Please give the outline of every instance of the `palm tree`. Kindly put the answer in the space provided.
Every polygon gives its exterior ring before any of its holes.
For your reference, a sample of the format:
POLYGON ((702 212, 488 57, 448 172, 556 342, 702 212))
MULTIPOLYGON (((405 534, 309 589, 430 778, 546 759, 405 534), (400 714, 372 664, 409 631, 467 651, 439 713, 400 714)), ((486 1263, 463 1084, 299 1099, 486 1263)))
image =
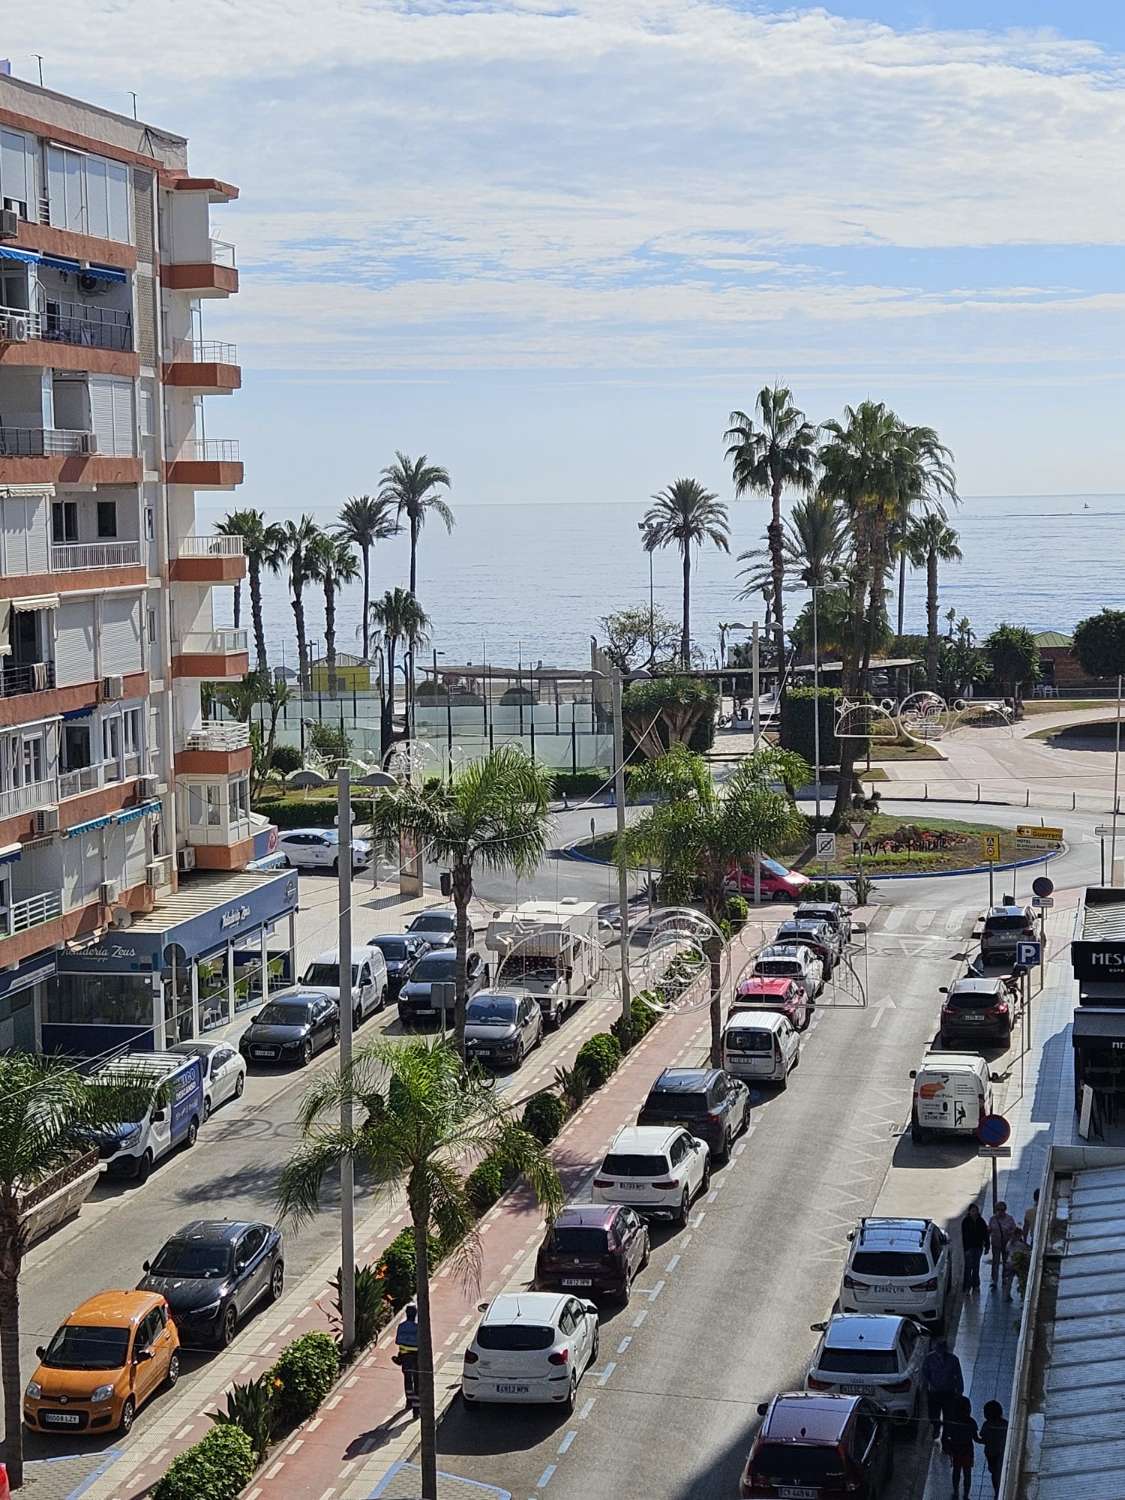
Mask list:
POLYGON ((290 593, 296 628, 299 664, 299 680, 302 691, 309 691, 309 659, 303 597, 304 585, 315 579, 316 553, 321 532, 314 520, 306 513, 298 521, 288 520, 283 525, 283 555, 288 560, 290 593))
POLYGON ((308 551, 308 578, 322 584, 325 601, 325 632, 326 656, 330 697, 336 698, 336 593, 340 584, 354 581, 359 575, 359 567, 349 538, 339 532, 321 532, 308 551))
POLYGON ((370 653, 369 616, 370 594, 370 553, 376 543, 398 534, 399 529, 394 502, 386 498, 364 494, 349 498, 340 511, 340 532, 353 545, 359 549, 362 563, 363 589, 362 637, 363 659, 368 661, 370 653))
POLYGON ((645 548, 649 551, 675 544, 680 551, 683 571, 683 611, 681 641, 681 666, 686 670, 690 664, 690 594, 691 548, 709 541, 722 550, 729 552, 729 524, 726 506, 694 479, 680 477, 664 491, 653 496, 654 504, 646 513, 641 524, 645 548))
POLYGON ((454 527, 454 518, 451 508, 435 491, 440 487, 450 488, 452 482, 446 469, 428 463, 425 453, 415 460, 396 450, 395 462, 381 472, 382 487, 377 498, 389 506, 393 505, 399 518, 406 517, 410 536, 410 593, 416 595, 416 561, 418 537, 427 515, 431 511, 443 521, 449 533, 454 527))
MULTIPOLYGON (((387 692, 382 704, 381 741, 384 754, 395 739, 393 717, 394 709, 396 655, 399 641, 404 642, 411 654, 428 639, 430 620, 412 593, 401 588, 394 588, 370 604, 369 620, 384 636, 387 682, 387 692)), ((410 702, 407 706, 407 725, 410 720, 410 702)))
MULTIPOLYGON (((782 549, 786 591, 819 587, 841 578, 848 545, 846 517, 841 507, 819 495, 814 495, 794 504, 784 526, 782 549)), ((750 598, 762 592, 768 584, 772 599, 773 562, 767 541, 767 547, 752 549, 739 555, 739 561, 751 562, 752 566, 739 572, 746 581, 737 598, 750 598)))
POLYGON ((449 868, 456 916, 456 988, 453 1038, 457 1052, 463 1056, 467 989, 468 911, 473 895, 474 868, 531 875, 547 850, 550 821, 548 806, 554 777, 516 746, 505 746, 457 771, 445 782, 430 780, 420 787, 408 783, 385 789, 373 802, 372 837, 396 852, 401 834, 408 833, 429 858, 449 868))
POLYGON ((936 514, 943 522, 946 518, 944 502, 958 503, 949 450, 939 442, 936 432, 930 427, 904 427, 904 478, 899 492, 897 510, 892 530, 892 549, 899 565, 897 615, 897 635, 902 636, 904 627, 906 566, 910 556, 909 534, 912 522, 918 514, 936 514))
POLYGON ((3 1387, 4 1421, 3 1457, 11 1486, 18 1489, 23 1483, 22 1377, 20 1363, 19 1283, 26 1249, 24 1206, 26 1195, 90 1150, 89 1132, 145 1117, 159 1088, 123 1071, 83 1074, 58 1058, 10 1051, 0 1058, 0 1377, 3 1387))
MULTIPOLYGON (((240 537, 244 536, 245 525, 252 512, 248 511, 235 511, 227 514, 216 526, 215 530, 218 535, 240 537)), ((233 623, 235 630, 241 627, 241 606, 242 600, 241 579, 234 586, 233 623)))
MULTIPOLYGON (((738 867, 747 856, 778 849, 784 842, 799 837, 806 822, 789 797, 774 788, 779 781, 787 785, 806 785, 812 772, 795 752, 767 748, 742 759, 719 793, 706 760, 680 745, 629 773, 630 792, 655 795, 658 804, 627 828, 623 836, 625 860, 634 867, 657 867, 668 900, 697 900, 716 929, 727 914, 725 883, 733 867, 738 867)), ((704 943, 710 963, 711 1058, 714 1066, 722 1066, 721 939, 713 936, 704 943)))
POLYGON ((252 624, 255 639, 257 666, 259 671, 267 670, 268 664, 262 607, 261 581, 263 569, 275 574, 282 567, 285 559, 285 532, 283 526, 277 523, 267 524, 262 510, 248 509, 229 518, 232 522, 237 519, 247 561, 252 624))
POLYGON ((926 660, 927 682, 931 690, 937 690, 939 645, 938 598, 938 562, 960 561, 962 557, 957 533, 936 510, 913 519, 907 534, 906 549, 913 567, 925 566, 927 571, 927 651, 926 660))
POLYGON ((791 389, 777 384, 760 390, 754 407, 760 426, 742 410, 731 411, 724 440, 728 445, 725 457, 731 462, 736 496, 752 491, 770 495, 772 510, 767 535, 772 564, 773 618, 778 668, 784 660, 784 536, 781 515, 781 496, 786 486, 809 494, 815 482, 817 430, 793 403, 791 389))
POLYGON ((494 1157, 512 1174, 522 1175, 550 1218, 562 1207, 563 1193, 558 1177, 541 1145, 517 1123, 511 1109, 486 1082, 466 1072, 459 1054, 443 1039, 432 1044, 416 1041, 377 1042, 358 1051, 350 1070, 321 1077, 303 1101, 300 1123, 304 1139, 282 1171, 278 1193, 282 1213, 301 1222, 318 1212, 323 1186, 336 1181, 341 1163, 350 1160, 377 1196, 388 1198, 404 1187, 413 1229, 416 1263, 422 1495, 438 1495, 434 1385, 434 1339, 430 1295, 430 1235, 459 1260, 462 1273, 472 1276, 478 1268, 481 1246, 462 1171, 467 1160, 494 1157), (351 1100, 353 1117, 362 1122, 346 1134, 338 1126, 341 1099, 351 1100))

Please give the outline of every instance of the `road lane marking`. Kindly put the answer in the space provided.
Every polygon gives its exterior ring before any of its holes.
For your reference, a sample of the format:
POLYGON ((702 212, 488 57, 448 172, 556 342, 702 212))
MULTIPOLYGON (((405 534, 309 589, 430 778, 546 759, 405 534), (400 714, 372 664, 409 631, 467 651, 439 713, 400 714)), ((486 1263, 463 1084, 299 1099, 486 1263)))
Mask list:
POLYGON ((189 1434, 193 1430, 194 1423, 189 1423, 174 1434, 174 1440, 181 1440, 189 1434))
POLYGON ((635 1329, 641 1327, 648 1315, 648 1309, 642 1309, 636 1314, 632 1325, 635 1329))
POLYGON ((665 1283, 664 1279, 660 1279, 653 1288, 649 1289, 648 1294, 651 1302, 656 1300, 665 1287, 665 1283))
POLYGON ((717 1188, 712 1189, 708 1195, 706 1200, 709 1204, 713 1204, 716 1201, 718 1193, 718 1186, 717 1188))
POLYGON ((556 1470, 557 1465, 552 1463, 548 1465, 539 1478, 537 1482, 537 1489, 542 1489, 548 1485, 556 1470))
POLYGON ((690 1221, 693 1229, 698 1228, 706 1216, 706 1210, 698 1210, 692 1217, 690 1221))
POLYGON ((598 1377, 598 1385, 604 1387, 616 1367, 616 1362, 610 1360, 598 1377))
POLYGON ((584 1403, 577 1415, 577 1420, 584 1421, 590 1415, 595 1403, 595 1398, 589 1397, 584 1403))
POLYGON ((623 1337, 619 1344, 616 1352, 623 1355, 628 1349, 632 1341, 632 1336, 628 1335, 623 1337))
POLYGON ((577 1431, 573 1429, 567 1432, 559 1446, 557 1452, 560 1456, 566 1453, 577 1436, 577 1431))
POLYGON ((875 1010, 871 1022, 871 1029, 877 1027, 887 1012, 887 1007, 882 1007, 875 1010))
POLYGON ((676 1253, 669 1260, 666 1267, 666 1273, 670 1273, 674 1271, 678 1265, 681 1259, 680 1253, 676 1253))

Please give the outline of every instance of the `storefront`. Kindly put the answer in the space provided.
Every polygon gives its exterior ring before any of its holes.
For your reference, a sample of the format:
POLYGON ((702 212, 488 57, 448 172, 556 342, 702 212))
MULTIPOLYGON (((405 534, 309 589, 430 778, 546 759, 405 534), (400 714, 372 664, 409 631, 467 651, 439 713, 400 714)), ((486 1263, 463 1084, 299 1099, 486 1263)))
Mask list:
POLYGON ((1078 1005, 1073 1016, 1072 1035, 1076 1111, 1081 1109, 1084 1085, 1094 1090, 1095 1122, 1103 1126, 1125 1123, 1125 892, 1104 888, 1089 888, 1078 912, 1075 938, 1071 944, 1072 971, 1078 985, 1078 1005))
POLYGON ((55 973, 56 955, 51 951, 29 956, 11 968, 0 972, 0 1051, 16 1050, 37 1051, 39 1023, 46 989, 55 973))
POLYGON ((296 964, 297 877, 291 870, 196 877, 129 927, 109 932, 93 944, 58 954, 56 975, 47 987, 42 1020, 42 1049, 90 1057, 122 1044, 138 1050, 159 1050, 175 1042, 204 1035, 232 1022, 240 1012, 259 1005, 265 996, 292 985, 296 964))

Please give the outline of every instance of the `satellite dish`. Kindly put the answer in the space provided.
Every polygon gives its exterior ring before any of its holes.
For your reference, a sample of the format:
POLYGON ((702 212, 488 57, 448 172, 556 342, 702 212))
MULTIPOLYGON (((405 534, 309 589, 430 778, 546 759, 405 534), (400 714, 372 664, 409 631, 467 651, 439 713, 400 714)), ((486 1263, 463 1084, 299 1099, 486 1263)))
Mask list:
POLYGON ((129 909, 122 906, 117 906, 112 909, 110 923, 114 929, 126 929, 132 925, 133 915, 129 909))

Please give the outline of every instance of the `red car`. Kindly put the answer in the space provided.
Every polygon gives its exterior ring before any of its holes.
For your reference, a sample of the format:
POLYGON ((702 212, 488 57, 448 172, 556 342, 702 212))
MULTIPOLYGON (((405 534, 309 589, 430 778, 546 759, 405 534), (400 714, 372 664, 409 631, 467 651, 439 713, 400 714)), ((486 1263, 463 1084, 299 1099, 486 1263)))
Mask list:
MULTIPOLYGON (((800 901, 803 897, 804 888, 810 884, 809 877, 795 870, 790 870, 772 858, 763 856, 760 861, 761 870, 760 887, 762 897, 766 899, 800 901)), ((752 900, 754 892, 754 873, 752 865, 749 869, 732 867, 727 877, 726 888, 752 900)))
POLYGON ((630 1206, 611 1204, 584 1204, 563 1208, 548 1230, 536 1257, 535 1288, 542 1290, 574 1291, 577 1296, 604 1293, 628 1302, 633 1278, 648 1264, 650 1249, 648 1226, 630 1206))
POLYGON ((809 1020, 809 1001, 805 986, 789 978, 750 977, 739 981, 732 1004, 732 1009, 762 1009, 778 1012, 786 1017, 795 1030, 805 1030, 809 1020))
POLYGON ((813 1497, 817 1500, 876 1500, 884 1491, 893 1467, 893 1439, 889 1418, 883 1408, 863 1396, 793 1393, 777 1395, 772 1402, 757 1408, 765 1419, 751 1449, 741 1477, 740 1496, 745 1500, 768 1500, 772 1497, 813 1497))

